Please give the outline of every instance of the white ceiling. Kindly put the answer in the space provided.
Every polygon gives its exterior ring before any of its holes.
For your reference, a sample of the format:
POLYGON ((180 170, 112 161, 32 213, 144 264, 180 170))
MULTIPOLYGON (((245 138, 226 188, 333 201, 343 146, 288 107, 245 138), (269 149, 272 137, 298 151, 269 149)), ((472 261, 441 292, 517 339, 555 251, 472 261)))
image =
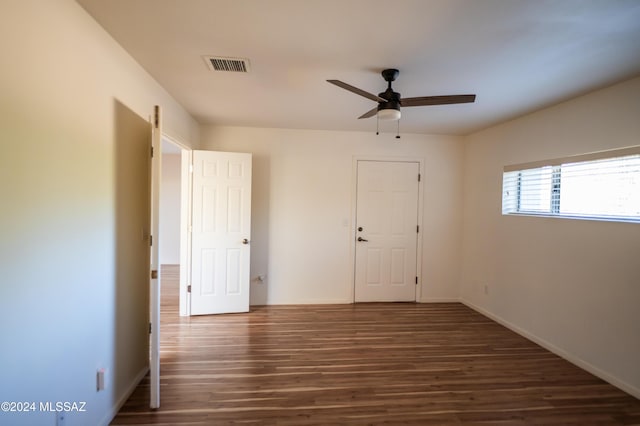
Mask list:
POLYGON ((325 82, 335 78, 373 93, 381 92, 387 87, 379 73, 384 68, 399 68, 400 75, 393 88, 405 97, 477 93, 475 104, 402 108, 401 131, 407 133, 466 134, 640 74, 640 0, 235 0, 77 0, 127 51, 201 123, 244 126, 313 129, 375 131, 376 117, 357 121, 357 117, 374 107, 376 103, 325 82), (251 66, 249 74, 211 72, 202 57, 208 55, 248 58, 251 66))

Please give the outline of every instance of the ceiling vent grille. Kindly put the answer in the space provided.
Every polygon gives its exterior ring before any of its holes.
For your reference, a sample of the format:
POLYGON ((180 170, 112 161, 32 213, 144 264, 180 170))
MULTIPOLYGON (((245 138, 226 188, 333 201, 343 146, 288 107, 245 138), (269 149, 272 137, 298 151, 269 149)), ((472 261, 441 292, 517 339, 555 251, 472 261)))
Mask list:
POLYGON ((209 68, 213 71, 236 72, 245 73, 249 73, 249 60, 242 58, 216 57, 212 56, 208 56, 204 58, 209 68))

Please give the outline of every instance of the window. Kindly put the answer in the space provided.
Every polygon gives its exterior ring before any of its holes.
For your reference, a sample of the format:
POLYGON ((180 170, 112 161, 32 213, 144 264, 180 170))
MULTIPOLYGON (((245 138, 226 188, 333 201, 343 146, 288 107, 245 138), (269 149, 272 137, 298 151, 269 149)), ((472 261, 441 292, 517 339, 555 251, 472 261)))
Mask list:
POLYGON ((568 217, 628 221, 640 222, 640 146, 624 149, 583 155, 533 163, 504 167, 502 209, 503 214, 534 214, 568 217))

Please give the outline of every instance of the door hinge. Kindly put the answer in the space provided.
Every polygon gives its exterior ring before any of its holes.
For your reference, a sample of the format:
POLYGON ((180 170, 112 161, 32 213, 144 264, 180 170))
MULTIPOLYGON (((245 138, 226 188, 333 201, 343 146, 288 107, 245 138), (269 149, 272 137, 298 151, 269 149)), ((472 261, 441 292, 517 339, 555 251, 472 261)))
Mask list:
POLYGON ((158 277, 158 271, 156 270, 151 270, 151 279, 157 279, 158 277))
POLYGON ((152 159, 154 156, 154 148, 152 145, 150 148, 150 153, 152 159))
POLYGON ((417 233, 419 233, 419 225, 417 225, 417 233))
POLYGON ((159 127, 159 107, 157 104, 154 108, 154 126, 157 130, 159 127))
POLYGON ((187 288, 187 292, 190 293, 191 293, 191 285, 188 285, 187 288))
POLYGON ((415 283, 417 286, 418 282, 418 278, 416 275, 415 279, 415 283))
POLYGON ((418 182, 422 181, 421 180, 421 174, 418 174, 418 182))
POLYGON ((150 246, 153 246, 153 237, 151 234, 149 237, 150 246))
POLYGON ((149 326, 149 334, 152 334, 152 324, 150 321, 149 326))

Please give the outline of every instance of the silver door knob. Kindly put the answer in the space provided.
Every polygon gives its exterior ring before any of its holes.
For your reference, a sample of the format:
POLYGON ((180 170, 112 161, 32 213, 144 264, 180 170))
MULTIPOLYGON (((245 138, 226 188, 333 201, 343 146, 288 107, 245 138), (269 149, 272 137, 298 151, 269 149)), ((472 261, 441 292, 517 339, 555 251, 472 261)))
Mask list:
POLYGON ((359 237, 358 236, 357 241, 362 242, 368 242, 368 240, 361 237, 359 237))
POLYGON ((242 244, 246 244, 245 245, 249 244, 249 240, 245 238, 245 239, 242 240, 242 244))

